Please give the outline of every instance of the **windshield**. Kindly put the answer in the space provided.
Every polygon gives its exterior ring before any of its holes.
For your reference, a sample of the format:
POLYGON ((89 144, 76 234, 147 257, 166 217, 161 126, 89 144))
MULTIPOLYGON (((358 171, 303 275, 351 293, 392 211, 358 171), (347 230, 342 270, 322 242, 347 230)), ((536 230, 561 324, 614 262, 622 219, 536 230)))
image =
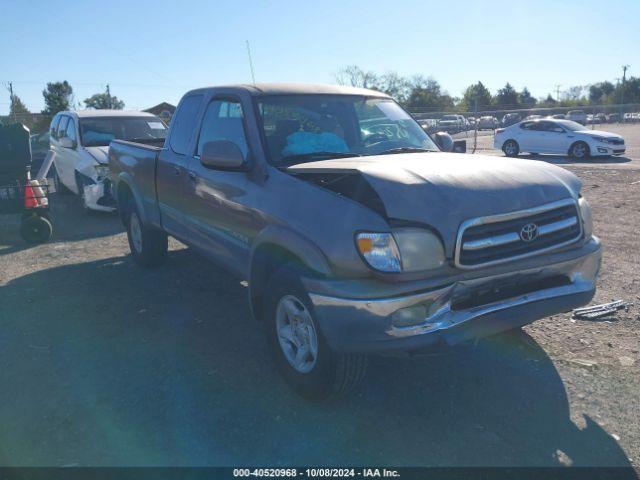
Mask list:
POLYGON ((137 141, 160 139, 166 138, 166 128, 164 124, 158 117, 145 116, 143 117, 113 117, 85 118, 80 120, 80 128, 83 146, 108 146, 111 140, 118 139, 122 140, 137 141))
POLYGON ((559 121, 558 123, 567 129, 571 131, 580 131, 589 130, 588 128, 576 122, 568 120, 562 120, 564 121, 559 121))
POLYGON ((410 115, 391 99, 344 95, 312 95, 264 96, 259 99, 258 106, 271 163, 275 165, 285 165, 298 162, 349 156, 360 156, 417 151, 439 151, 438 147, 410 115))
POLYGON ((451 115, 444 115, 442 118, 442 120, 446 121, 451 120, 455 121, 458 120, 457 116, 451 115))

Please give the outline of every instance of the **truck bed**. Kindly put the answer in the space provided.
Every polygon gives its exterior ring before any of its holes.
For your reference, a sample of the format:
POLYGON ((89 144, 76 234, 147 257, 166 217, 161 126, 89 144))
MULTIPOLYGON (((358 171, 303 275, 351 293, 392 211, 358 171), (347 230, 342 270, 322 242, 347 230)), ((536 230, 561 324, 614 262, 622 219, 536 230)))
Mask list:
MULTIPOLYGON (((152 224, 159 224, 160 215, 156 198, 156 186, 155 182, 156 176, 157 157, 163 146, 154 141, 144 143, 120 140, 113 140, 109 146, 109 165, 111 178, 115 179, 122 176, 127 176, 135 179, 132 183, 137 189, 136 196, 142 204, 137 206, 141 215, 147 216, 146 220, 152 224)), ((117 202, 121 201, 118 192, 114 192, 117 202)))

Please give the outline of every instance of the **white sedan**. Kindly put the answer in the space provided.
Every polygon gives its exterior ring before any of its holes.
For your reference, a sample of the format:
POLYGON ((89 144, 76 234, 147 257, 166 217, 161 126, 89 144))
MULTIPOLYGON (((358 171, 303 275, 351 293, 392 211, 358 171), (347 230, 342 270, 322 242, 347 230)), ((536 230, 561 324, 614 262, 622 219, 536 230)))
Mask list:
POLYGON ((585 159, 591 156, 617 156, 625 153, 625 143, 622 136, 612 133, 590 129, 573 121, 550 119, 544 119, 519 122, 507 128, 501 128, 496 130, 494 141, 494 148, 503 150, 506 155, 512 157, 524 152, 568 155, 577 160, 585 159))

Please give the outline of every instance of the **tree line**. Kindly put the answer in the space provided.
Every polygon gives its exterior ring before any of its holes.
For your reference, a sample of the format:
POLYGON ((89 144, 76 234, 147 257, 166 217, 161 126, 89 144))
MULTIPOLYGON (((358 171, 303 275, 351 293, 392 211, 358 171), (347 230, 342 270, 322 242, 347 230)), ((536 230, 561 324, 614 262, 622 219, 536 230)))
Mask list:
POLYGON ((466 112, 496 110, 528 109, 534 107, 567 107, 597 105, 611 105, 625 103, 640 103, 640 77, 631 77, 624 82, 624 86, 620 83, 615 85, 607 80, 586 86, 573 86, 563 91, 560 98, 555 98, 550 94, 541 98, 535 98, 526 87, 518 91, 508 82, 494 94, 480 81, 468 86, 464 91, 462 97, 451 96, 433 77, 426 77, 419 75, 404 77, 392 71, 382 74, 364 70, 356 65, 350 65, 339 69, 335 76, 337 84, 373 89, 387 93, 411 112, 443 112, 448 111, 466 112))
MULTIPOLYGON (((631 77, 623 83, 614 84, 608 81, 604 81, 585 86, 573 86, 563 91, 561 98, 555 98, 549 93, 546 98, 534 98, 526 87, 519 92, 508 82, 494 94, 480 81, 468 86, 461 97, 453 97, 432 77, 426 77, 422 75, 402 76, 395 72, 389 72, 382 74, 364 70, 356 65, 351 65, 339 69, 334 78, 338 84, 373 89, 387 93, 411 112, 463 112, 484 111, 493 109, 502 110, 554 107, 567 107, 597 105, 611 105, 625 103, 640 103, 640 77, 631 77)), ((49 117, 61 111, 82 107, 75 99, 73 89, 67 80, 47 83, 42 93, 45 106, 41 113, 49 117)), ((9 119, 15 118, 38 132, 49 123, 47 117, 34 121, 30 112, 17 94, 11 93, 9 119)), ((112 94, 107 84, 104 92, 96 93, 83 100, 84 108, 101 109, 124 109, 125 103, 112 94)))
MULTIPOLYGON (((45 88, 42 92, 45 106, 40 113, 46 117, 38 119, 32 117, 32 112, 30 112, 18 95, 12 93, 10 96, 10 104, 9 119, 15 119, 26 125, 30 128, 39 131, 45 129, 49 122, 50 117, 61 111, 70 110, 81 107, 80 103, 75 101, 73 89, 69 82, 65 80, 66 81, 52 82, 47 83, 45 88)), ((83 101, 85 108, 96 109, 113 109, 120 110, 124 108, 125 104, 122 100, 111 94, 108 84, 105 91, 94 94, 83 101)))

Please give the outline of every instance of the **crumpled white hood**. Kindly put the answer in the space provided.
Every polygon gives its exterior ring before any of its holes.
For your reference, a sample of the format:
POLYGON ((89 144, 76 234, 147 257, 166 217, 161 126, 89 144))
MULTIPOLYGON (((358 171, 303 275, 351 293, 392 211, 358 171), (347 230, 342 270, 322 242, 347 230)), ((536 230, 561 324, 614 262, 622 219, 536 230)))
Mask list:
POLYGON ((85 151, 89 153, 98 163, 105 165, 108 163, 108 146, 96 146, 92 147, 85 147, 85 151))

